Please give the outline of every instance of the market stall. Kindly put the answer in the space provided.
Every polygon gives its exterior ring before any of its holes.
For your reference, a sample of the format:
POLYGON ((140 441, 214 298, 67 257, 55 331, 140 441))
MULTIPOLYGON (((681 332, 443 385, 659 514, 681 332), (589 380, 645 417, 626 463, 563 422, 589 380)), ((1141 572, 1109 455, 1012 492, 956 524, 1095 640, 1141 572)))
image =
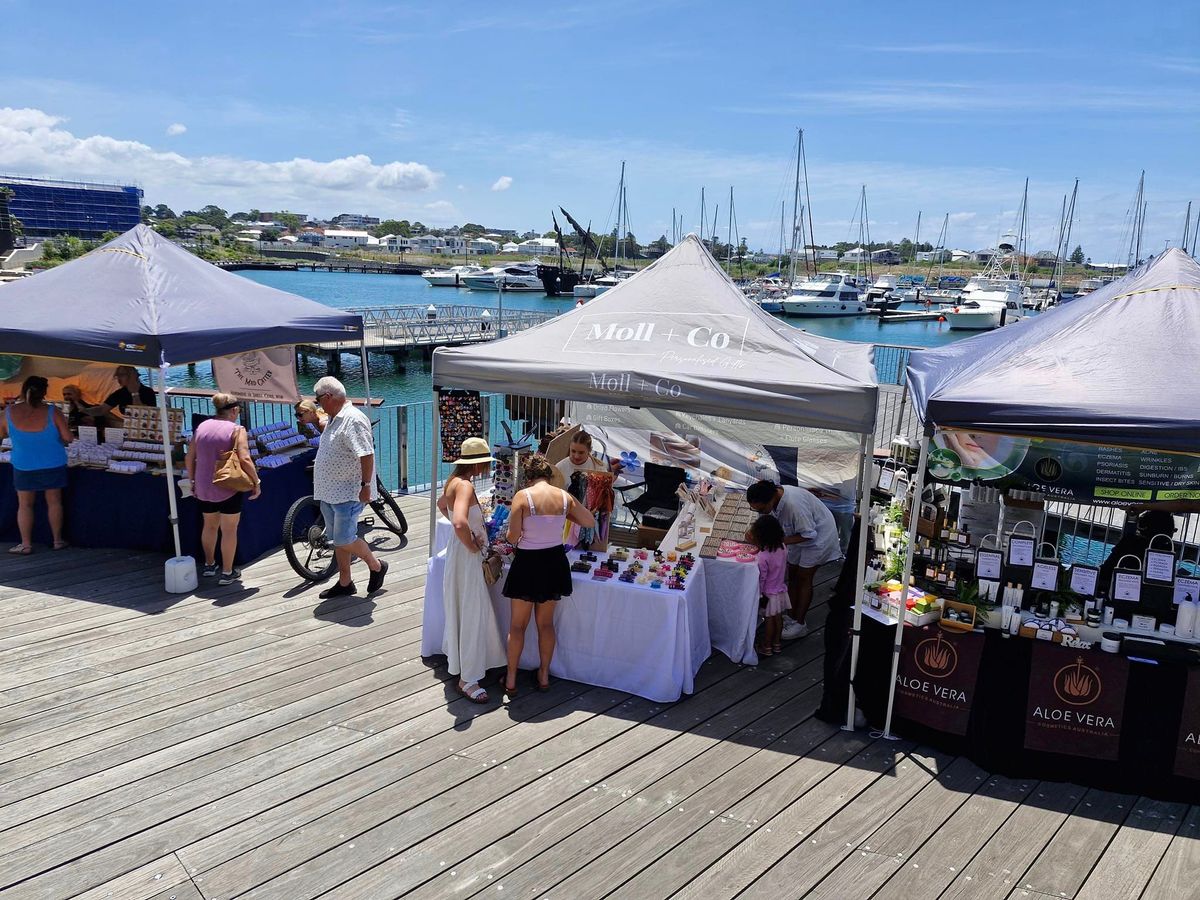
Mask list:
MULTIPOLYGON (((163 501, 151 509, 134 505, 136 515, 158 514, 164 509, 175 557, 183 555, 173 449, 184 423, 168 406, 166 374, 170 367, 273 347, 362 338, 362 318, 225 272, 164 239, 147 226, 140 225, 85 256, 6 287, 3 297, 5 314, 0 325, 0 353, 148 368, 154 374, 158 405, 156 421, 142 422, 143 434, 120 435, 121 447, 105 449, 98 434, 90 449, 77 449, 82 466, 108 455, 104 468, 117 474, 113 480, 72 473, 81 494, 73 501, 87 503, 89 509, 143 503, 145 483, 118 479, 151 477, 142 472, 163 470, 167 478, 157 484, 163 501), (137 446, 123 446, 130 438, 137 446)), ((90 517, 77 512, 83 522, 67 520, 71 535, 84 545, 123 546, 121 535, 112 529, 81 531, 90 517)), ((304 480, 303 462, 293 462, 297 469, 272 480, 298 491, 304 480)), ((241 542, 250 546, 262 545, 243 525, 241 542)), ((279 521, 269 529, 273 541, 281 534, 279 521)))
POLYGON ((907 381, 925 433, 912 483, 873 522, 875 537, 891 552, 891 562, 873 561, 868 578, 881 586, 862 597, 882 624, 864 629, 863 665, 856 679, 867 712, 890 733, 894 717, 902 734, 967 754, 982 766, 1011 775, 1054 778, 1179 800, 1200 798, 1200 638, 1196 627, 1200 582, 1200 416, 1192 399, 1200 388, 1200 368, 1178 364, 1173 348, 1189 348, 1200 336, 1200 265, 1173 249, 1098 292, 1012 328, 911 356, 907 381), (1101 507, 1129 511, 1123 537, 1096 526, 1090 511, 1101 507), (983 525, 964 528, 968 516, 983 525))
MULTIPOLYGON (((847 483, 850 504, 863 497, 863 467, 871 456, 877 389, 871 346, 823 339, 782 324, 760 310, 735 287, 699 240, 691 235, 653 265, 586 305, 519 334, 481 346, 437 349, 433 359, 434 388, 488 390, 568 401, 583 412, 576 418, 590 430, 624 423, 645 430, 641 420, 652 413, 662 425, 649 436, 651 445, 661 449, 665 461, 693 466, 700 485, 734 496, 742 493, 756 461, 723 458, 731 442, 713 439, 711 453, 704 441, 739 428, 764 432, 756 444, 791 446, 793 472, 804 464, 807 431, 815 454, 837 458, 849 469, 834 484, 847 483)), ((734 588, 736 595, 707 591, 707 626, 713 642, 743 661, 747 625, 757 614, 758 586, 744 579, 734 588)), ((438 483, 438 428, 434 428, 431 481, 438 483)), ((431 535, 436 533, 436 510, 431 498, 431 535)), ((507 484, 513 477, 508 461, 500 477, 507 484)), ((707 538, 696 528, 699 549, 707 538)))

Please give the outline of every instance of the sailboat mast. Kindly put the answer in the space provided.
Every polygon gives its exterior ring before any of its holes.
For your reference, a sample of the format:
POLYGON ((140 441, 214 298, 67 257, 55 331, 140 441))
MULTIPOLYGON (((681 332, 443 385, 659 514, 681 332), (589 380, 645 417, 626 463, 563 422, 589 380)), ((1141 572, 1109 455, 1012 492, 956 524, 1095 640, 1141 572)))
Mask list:
MULTIPOLYGON (((798 129, 796 165, 796 173, 793 194, 793 212, 790 251, 790 267, 789 282, 794 285, 796 271, 797 231, 798 227, 802 229, 802 223, 798 218, 800 213, 799 194, 801 164, 802 130, 798 129)), ((807 254, 805 260, 805 269, 807 274, 807 254)))
POLYGON ((1027 275, 1028 257, 1026 241, 1028 186, 1029 181, 1028 176, 1025 181, 1019 223, 1018 239, 1016 248, 1021 264, 1021 276, 1023 281, 1027 275))
POLYGON ((782 268, 784 248, 785 209, 786 201, 781 201, 781 217, 780 228, 779 251, 777 267, 782 273, 782 268))
MULTIPOLYGON (((807 173, 806 155, 804 151, 804 141, 803 130, 800 129, 800 153, 802 161, 805 192, 805 199, 804 206, 807 211, 809 236, 808 245, 814 248, 813 269, 814 275, 820 269, 816 257, 816 248, 811 211, 811 198, 809 192, 809 183, 807 173)), ((806 251, 805 258, 807 271, 808 257, 806 251)))
POLYGON ((1185 215, 1183 233, 1180 247, 1186 251, 1189 234, 1189 230, 1191 215, 1192 202, 1189 200, 1185 215))
POLYGON ((705 193, 705 189, 703 185, 701 191, 700 232, 699 237, 702 244, 704 241, 704 230, 707 223, 706 216, 705 193))
POLYGON ((867 204, 864 183, 861 193, 860 226, 860 239, 865 235, 867 257, 866 264, 868 278, 874 281, 873 268, 873 259, 871 247, 871 242, 869 230, 869 221, 867 209, 867 204))
POLYGON ((727 255, 726 265, 728 274, 732 275, 731 265, 732 261, 733 235, 733 186, 730 187, 730 199, 728 219, 728 228, 727 232, 728 236, 727 255))
POLYGON ((1061 260, 1061 269, 1056 271, 1065 272, 1065 268, 1067 255, 1070 251, 1069 247, 1071 236, 1079 179, 1076 178, 1065 218, 1065 233, 1062 245, 1061 260))

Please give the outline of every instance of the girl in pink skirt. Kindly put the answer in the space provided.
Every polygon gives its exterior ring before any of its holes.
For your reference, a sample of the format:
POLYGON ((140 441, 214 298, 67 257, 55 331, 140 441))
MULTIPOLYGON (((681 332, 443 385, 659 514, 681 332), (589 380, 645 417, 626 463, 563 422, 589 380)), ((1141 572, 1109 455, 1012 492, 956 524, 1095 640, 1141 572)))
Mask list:
POLYGON ((778 520, 773 515, 763 515, 752 524, 746 535, 747 540, 758 548, 757 563, 759 574, 759 587, 765 607, 763 612, 765 619, 762 640, 756 651, 760 657, 768 657, 781 652, 782 614, 791 607, 786 585, 787 556, 784 544, 784 533, 778 520))

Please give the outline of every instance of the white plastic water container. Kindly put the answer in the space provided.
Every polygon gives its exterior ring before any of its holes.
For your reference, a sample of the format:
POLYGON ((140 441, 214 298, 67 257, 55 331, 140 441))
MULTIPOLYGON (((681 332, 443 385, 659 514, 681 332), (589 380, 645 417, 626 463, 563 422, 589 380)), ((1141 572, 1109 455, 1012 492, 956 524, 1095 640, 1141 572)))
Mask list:
POLYGON ((188 593, 197 589, 198 582, 195 559, 189 556, 179 556, 167 560, 165 564, 165 590, 170 593, 188 593))

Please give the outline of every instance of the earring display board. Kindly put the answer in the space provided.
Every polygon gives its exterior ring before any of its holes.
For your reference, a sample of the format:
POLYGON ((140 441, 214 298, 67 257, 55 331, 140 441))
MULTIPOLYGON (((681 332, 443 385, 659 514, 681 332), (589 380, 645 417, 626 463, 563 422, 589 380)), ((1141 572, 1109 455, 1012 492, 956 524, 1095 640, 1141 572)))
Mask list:
MULTIPOLYGON (((162 439, 161 420, 161 412, 158 407, 146 406, 127 406, 124 415, 124 438, 136 441, 155 441, 161 443, 162 439)), ((183 424, 183 409, 168 408, 169 441, 175 444, 179 439, 183 424)))
POLYGON ((438 393, 438 409, 443 462, 449 463, 459 458, 462 442, 469 437, 484 437, 481 401, 479 391, 441 389, 438 393))

